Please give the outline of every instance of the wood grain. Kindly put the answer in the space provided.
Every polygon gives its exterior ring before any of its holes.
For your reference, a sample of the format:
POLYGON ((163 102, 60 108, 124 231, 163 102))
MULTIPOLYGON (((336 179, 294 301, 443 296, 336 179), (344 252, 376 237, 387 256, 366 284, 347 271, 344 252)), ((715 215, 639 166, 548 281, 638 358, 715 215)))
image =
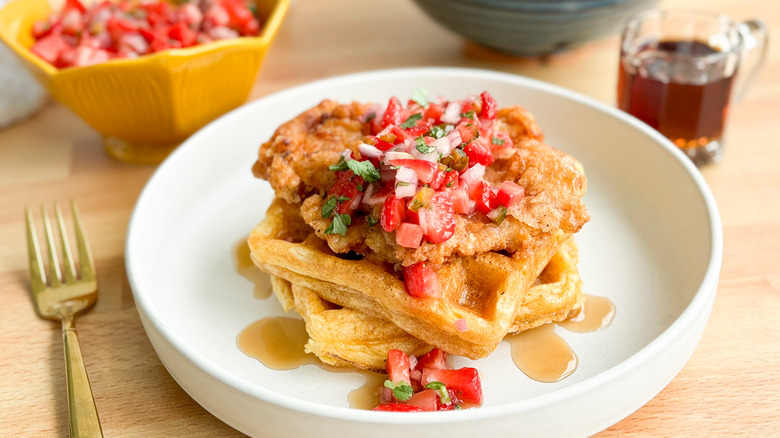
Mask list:
MULTIPOLYGON (((92 243, 102 294, 96 308, 76 322, 106 436, 241 436, 195 403, 166 372, 143 332, 125 274, 123 252, 128 221, 135 201, 155 167, 127 165, 111 160, 102 150, 100 136, 67 109, 51 101, 40 112, 22 124, 0 131, 0 337, 0 436, 66 436, 67 412, 59 325, 36 317, 30 301, 22 211, 26 205, 76 198, 92 243)), ((780 202, 780 143, 777 135, 780 110, 780 44, 771 44, 766 64, 744 100, 731 109, 724 163, 701 170, 721 209, 725 241, 723 267, 713 313, 700 344, 686 367, 664 390, 643 407, 598 436, 780 436, 780 202)), ((572 52, 541 59, 515 59, 468 43, 433 23, 410 1, 296 0, 265 62, 251 96, 252 100, 298 84, 334 75, 376 69, 417 66, 465 66, 509 72, 558 84, 613 105, 619 40, 613 35, 572 52)), ((780 3, 775 0, 732 1, 728 0, 669 0, 660 4, 662 8, 706 10, 726 14, 737 20, 762 18, 773 36, 780 35, 780 3)))

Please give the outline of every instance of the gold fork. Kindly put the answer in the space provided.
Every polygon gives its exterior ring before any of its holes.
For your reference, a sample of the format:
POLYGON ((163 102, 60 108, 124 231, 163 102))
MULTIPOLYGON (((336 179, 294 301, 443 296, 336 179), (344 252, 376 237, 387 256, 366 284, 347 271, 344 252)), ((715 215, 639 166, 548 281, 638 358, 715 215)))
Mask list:
POLYGON ((62 325, 66 366, 70 437, 102 437, 102 431, 97 411, 79 344, 74 322, 76 315, 94 305, 97 299, 97 284, 92 256, 76 204, 70 201, 79 261, 77 273, 62 213, 58 203, 54 207, 60 238, 60 243, 63 259, 63 265, 61 269, 48 212, 45 205, 41 207, 49 267, 48 274, 44 269, 44 263, 32 214, 29 208, 26 209, 26 222, 32 294, 36 312, 43 318, 61 321, 62 325))

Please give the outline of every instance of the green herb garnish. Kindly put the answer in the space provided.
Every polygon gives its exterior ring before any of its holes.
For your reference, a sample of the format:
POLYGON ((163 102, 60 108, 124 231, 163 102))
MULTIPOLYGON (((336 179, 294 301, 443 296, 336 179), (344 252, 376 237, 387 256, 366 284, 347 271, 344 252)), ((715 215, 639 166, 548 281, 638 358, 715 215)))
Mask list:
MULTIPOLYGON (((366 161, 351 160, 346 162, 347 166, 351 170, 357 175, 361 176, 366 182, 374 182, 379 181, 381 177, 380 173, 376 167, 370 161, 366 160, 366 161)), ((362 191, 361 189, 358 190, 362 191)))
POLYGON ((405 129, 411 128, 415 126, 417 121, 422 119, 422 114, 420 113, 414 113, 416 114, 411 114, 400 126, 400 128, 405 129))
POLYGON ((441 125, 436 125, 438 126, 434 126, 424 135, 432 137, 436 139, 439 139, 445 136, 446 136, 447 132, 446 131, 441 125))
POLYGON ((426 107, 429 103, 427 90, 420 88, 412 92, 412 100, 421 106, 426 107))
POLYGON ((379 222, 379 221, 372 216, 367 216, 366 219, 367 224, 370 226, 372 226, 379 222))
POLYGON ((505 142, 506 141, 497 137, 493 136, 491 140, 491 143, 495 145, 503 145, 505 142))
POLYGON ((416 149, 421 153, 426 154, 435 151, 436 149, 435 147, 430 145, 426 144, 423 137, 419 137, 416 141, 416 149))
POLYGON ((397 383, 387 379, 384 383, 384 387, 391 389, 396 399, 404 401, 410 399, 413 394, 413 389, 411 385, 407 383, 402 381, 397 383))
POLYGON ((440 400, 442 404, 447 404, 451 402, 451 399, 447 390, 446 386, 442 383, 437 381, 432 381, 424 387, 427 389, 433 389, 439 393, 440 400))
POLYGON ((472 109, 472 111, 470 111, 463 113, 460 114, 461 117, 470 118, 468 119, 474 120, 475 113, 472 109))
POLYGON ((347 214, 339 214, 335 214, 331 223, 325 231, 324 234, 339 234, 345 236, 347 231, 347 227, 351 224, 351 216, 347 214))

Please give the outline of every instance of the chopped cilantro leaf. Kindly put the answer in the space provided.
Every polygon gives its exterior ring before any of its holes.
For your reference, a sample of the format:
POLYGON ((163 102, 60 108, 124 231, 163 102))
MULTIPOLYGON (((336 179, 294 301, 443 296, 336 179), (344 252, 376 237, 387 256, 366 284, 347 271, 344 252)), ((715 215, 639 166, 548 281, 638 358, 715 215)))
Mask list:
POLYGON ((372 216, 368 216, 366 217, 366 221, 370 227, 371 226, 372 226, 379 222, 379 221, 372 216))
POLYGON ((343 203, 351 199, 350 197, 344 196, 343 195, 336 198, 339 204, 343 203))
POLYGON ((321 214, 323 218, 331 217, 330 216, 331 214, 336 207, 337 198, 333 197, 329 197, 323 205, 322 208, 321 214))
POLYGON ((351 160, 346 162, 346 166, 351 170, 357 175, 361 176, 366 182, 375 182, 380 180, 381 176, 379 171, 374 166, 370 161, 366 160, 366 161, 351 160))
POLYGON ((429 103, 427 90, 420 88, 412 92, 412 100, 421 106, 426 107, 429 103))
POLYGON ((448 392, 446 387, 443 383, 436 381, 432 381, 424 387, 427 389, 432 389, 439 392, 439 396, 442 404, 447 404, 451 402, 451 399, 448 392))
POLYGON ((417 145, 416 148, 419 152, 424 154, 432 152, 436 150, 436 148, 425 143, 424 139, 425 138, 421 137, 416 140, 417 145))
POLYGON ((389 380, 384 381, 384 386, 392 390, 396 399, 404 401, 410 399, 413 394, 413 389, 411 385, 407 383, 402 381, 397 383, 389 380))
POLYGON ((325 230, 324 234, 339 234, 345 236, 347 231, 347 227, 351 224, 351 217, 347 214, 339 214, 335 214, 331 223, 327 229, 325 230))
POLYGON ((329 170, 334 171, 339 171, 346 170, 348 169, 348 165, 346 161, 343 156, 341 156, 339 162, 336 164, 329 166, 329 170))
POLYGON ((495 145, 503 145, 505 142, 506 141, 497 137, 493 136, 491 140, 491 143, 495 145))
POLYGON ((415 126, 417 121, 422 119, 422 114, 418 113, 414 113, 416 114, 411 114, 400 126, 400 128, 405 129, 411 128, 415 126))
POLYGON ((468 118, 474 121, 475 113, 474 111, 467 111, 469 112, 461 113, 460 116, 463 117, 468 118))
POLYGON ((438 126, 434 126, 424 135, 429 136, 438 139, 443 137, 447 134, 446 130, 441 126, 443 125, 436 125, 438 126))

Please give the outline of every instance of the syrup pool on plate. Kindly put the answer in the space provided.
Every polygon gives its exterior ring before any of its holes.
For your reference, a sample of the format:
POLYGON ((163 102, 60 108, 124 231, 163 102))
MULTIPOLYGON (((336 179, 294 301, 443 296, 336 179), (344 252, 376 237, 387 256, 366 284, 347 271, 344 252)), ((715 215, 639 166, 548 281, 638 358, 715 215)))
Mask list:
POLYGON ((572 332, 583 333, 599 330, 608 326, 614 317, 615 309, 610 300, 604 297, 586 295, 584 304, 578 313, 572 317, 559 323, 547 324, 516 334, 506 336, 503 340, 509 343, 512 359, 516 366, 530 378, 541 382, 550 383, 559 381, 569 376, 577 369, 578 357, 565 340, 555 332, 555 327, 559 326, 572 332))

